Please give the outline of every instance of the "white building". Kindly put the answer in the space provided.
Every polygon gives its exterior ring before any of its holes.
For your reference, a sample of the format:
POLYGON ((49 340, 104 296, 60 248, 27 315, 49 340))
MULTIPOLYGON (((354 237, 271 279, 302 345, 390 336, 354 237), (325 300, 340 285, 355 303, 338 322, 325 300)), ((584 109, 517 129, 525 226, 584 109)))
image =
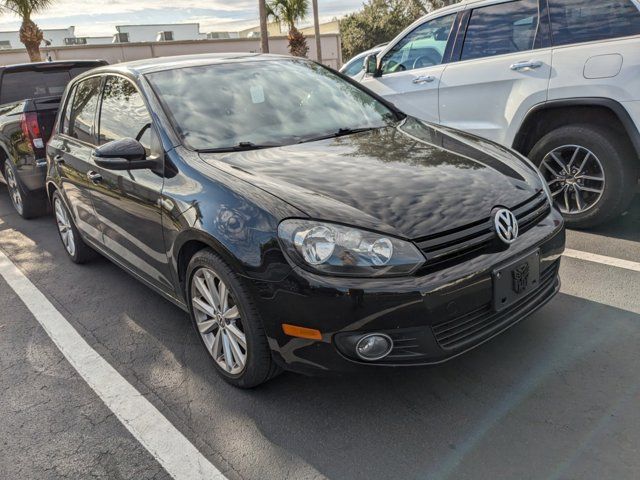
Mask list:
MULTIPOLYGON (((75 26, 71 26, 63 29, 43 29, 44 39, 41 46, 51 45, 52 46, 63 46, 69 44, 67 39, 75 39, 75 26)), ((19 31, 5 31, 0 33, 0 49, 17 49, 24 48, 24 45, 20 42, 19 31)))
POLYGON ((120 25, 116 27, 117 32, 112 42, 117 43, 152 42, 159 41, 169 41, 192 40, 206 39, 206 34, 200 32, 200 27, 198 23, 181 23, 178 24, 120 25))

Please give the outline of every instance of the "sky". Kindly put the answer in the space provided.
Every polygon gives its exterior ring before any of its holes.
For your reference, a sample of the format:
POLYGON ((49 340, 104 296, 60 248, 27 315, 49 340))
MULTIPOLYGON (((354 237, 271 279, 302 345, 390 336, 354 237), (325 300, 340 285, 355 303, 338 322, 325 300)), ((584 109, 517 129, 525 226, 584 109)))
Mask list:
MULTIPOLYGON (((34 16, 34 21, 42 28, 64 28, 72 25, 76 27, 76 35, 81 36, 112 35, 115 31, 115 25, 132 24, 175 23, 200 22, 202 32, 230 30, 235 31, 258 24, 258 2, 253 0, 78 0, 56 0, 46 13, 34 16)), ((359 9, 364 0, 318 0, 321 22, 359 9)), ((0 18, 0 31, 19 29, 20 23, 18 18, 10 14, 2 14, 0 18)))

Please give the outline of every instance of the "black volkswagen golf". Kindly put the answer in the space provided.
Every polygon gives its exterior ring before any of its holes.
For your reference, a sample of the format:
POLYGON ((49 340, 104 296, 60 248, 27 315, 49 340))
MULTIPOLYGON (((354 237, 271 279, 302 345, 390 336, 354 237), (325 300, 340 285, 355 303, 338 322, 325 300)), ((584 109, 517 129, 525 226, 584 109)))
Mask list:
POLYGON ((254 387, 284 369, 307 373, 434 364, 450 359, 492 338, 545 304, 559 290, 558 269, 565 238, 562 218, 552 204, 547 185, 527 159, 496 144, 462 132, 427 124, 405 115, 370 92, 324 66, 299 58, 243 54, 156 59, 98 68, 77 78, 68 86, 48 152, 48 189, 63 245, 73 262, 83 263, 99 252, 189 313, 193 323, 218 372, 229 382, 240 387, 254 387))

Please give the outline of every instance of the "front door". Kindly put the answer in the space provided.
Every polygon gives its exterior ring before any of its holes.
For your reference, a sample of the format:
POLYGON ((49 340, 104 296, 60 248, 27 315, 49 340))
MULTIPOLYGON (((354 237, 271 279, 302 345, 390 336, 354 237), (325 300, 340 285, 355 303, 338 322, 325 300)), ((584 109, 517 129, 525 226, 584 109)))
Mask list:
POLYGON ((450 62, 443 74, 439 93, 440 121, 444 125, 467 131, 510 146, 520 125, 526 114, 533 106, 546 101, 551 72, 552 54, 548 44, 547 25, 539 11, 538 0, 517 0, 476 8, 471 13, 459 60, 450 62))
MULTIPOLYGON (((142 278, 166 292, 174 293, 164 241, 160 200, 163 183, 163 172, 148 169, 138 170, 112 171, 97 166, 96 172, 100 177, 100 188, 94 192, 94 203, 97 216, 102 225, 104 246, 116 259, 142 278)), ((127 137, 139 140, 145 148, 148 156, 162 157, 163 153, 142 95, 130 79, 110 74, 105 81, 99 115, 98 134, 100 145, 127 137)))
POLYGON ((429 20, 414 29, 383 53, 381 61, 381 76, 377 77, 370 75, 364 77, 360 83, 384 97, 406 113, 426 121, 439 122, 438 103, 438 90, 444 68, 443 59, 449 38, 452 34, 456 14, 451 14, 429 20))
POLYGON ((89 177, 95 167, 91 155, 97 143, 94 125, 100 96, 102 77, 91 77, 76 84, 68 97, 58 133, 53 136, 47 147, 47 153, 50 163, 60 178, 60 184, 68 206, 74 218, 75 225, 84 237, 98 244, 102 244, 102 232, 94 209, 91 192, 97 187, 89 177))

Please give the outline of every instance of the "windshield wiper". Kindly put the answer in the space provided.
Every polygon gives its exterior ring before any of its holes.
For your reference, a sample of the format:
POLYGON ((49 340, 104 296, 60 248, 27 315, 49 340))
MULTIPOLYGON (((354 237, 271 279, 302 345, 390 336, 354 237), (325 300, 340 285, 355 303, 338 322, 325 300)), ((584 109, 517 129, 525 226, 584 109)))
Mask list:
POLYGON ((340 128, 338 131, 331 133, 315 137, 305 138, 297 143, 304 143, 317 141, 349 135, 367 131, 376 130, 383 127, 364 127, 360 128, 340 128))
POLYGON ((256 144, 252 142, 240 142, 234 146, 204 149, 198 149, 197 152, 202 153, 218 153, 229 152, 246 151, 271 148, 282 146, 281 145, 269 144, 256 144))

